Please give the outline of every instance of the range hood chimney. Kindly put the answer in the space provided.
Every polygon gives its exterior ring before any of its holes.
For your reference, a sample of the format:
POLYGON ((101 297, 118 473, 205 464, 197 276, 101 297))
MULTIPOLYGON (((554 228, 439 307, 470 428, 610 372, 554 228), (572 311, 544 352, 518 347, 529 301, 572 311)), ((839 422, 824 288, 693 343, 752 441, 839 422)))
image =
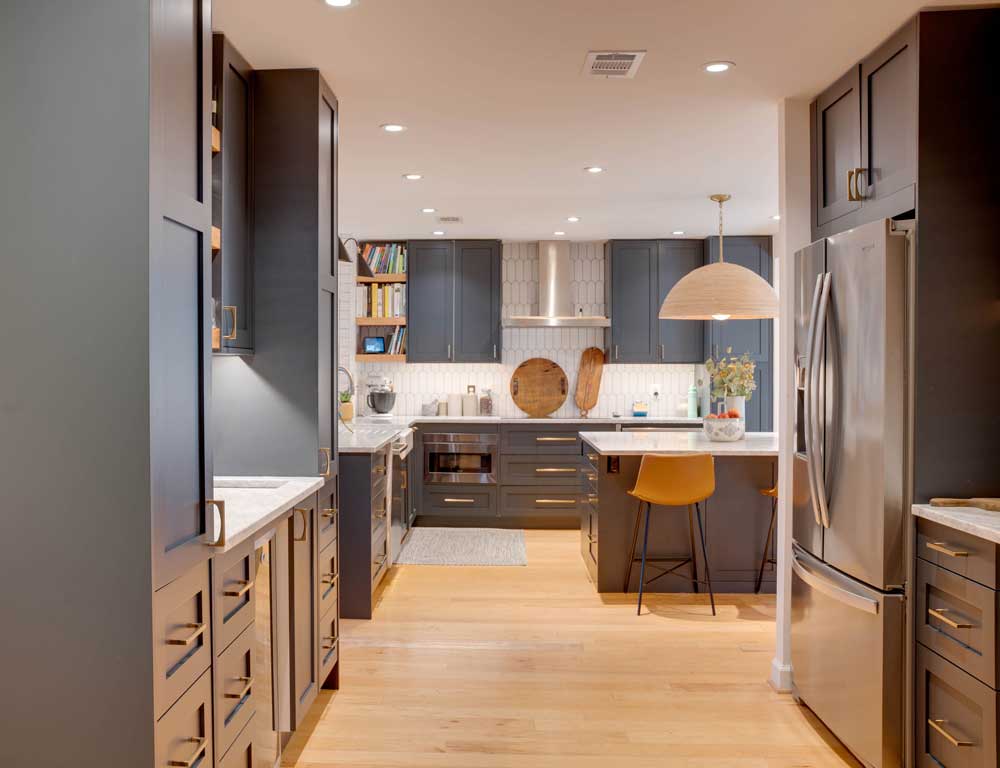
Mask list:
POLYGON ((539 267, 539 306, 537 315, 513 316, 507 319, 503 324, 508 327, 610 327, 610 320, 602 316, 587 316, 575 314, 571 285, 572 271, 570 256, 570 243, 566 241, 540 241, 538 245, 539 267))

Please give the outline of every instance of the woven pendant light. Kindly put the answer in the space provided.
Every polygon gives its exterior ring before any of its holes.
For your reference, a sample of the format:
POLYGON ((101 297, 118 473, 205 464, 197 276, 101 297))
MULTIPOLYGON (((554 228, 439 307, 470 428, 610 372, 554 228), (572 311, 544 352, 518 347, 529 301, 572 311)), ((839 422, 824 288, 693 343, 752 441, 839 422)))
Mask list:
POLYGON ((760 276, 745 267, 723 261, 723 225, 722 206, 731 196, 726 194, 711 195, 710 199, 719 204, 719 261, 699 268, 689 273, 676 283, 664 300, 658 315, 660 319, 706 320, 750 319, 776 318, 778 314, 778 298, 772 286, 760 276))

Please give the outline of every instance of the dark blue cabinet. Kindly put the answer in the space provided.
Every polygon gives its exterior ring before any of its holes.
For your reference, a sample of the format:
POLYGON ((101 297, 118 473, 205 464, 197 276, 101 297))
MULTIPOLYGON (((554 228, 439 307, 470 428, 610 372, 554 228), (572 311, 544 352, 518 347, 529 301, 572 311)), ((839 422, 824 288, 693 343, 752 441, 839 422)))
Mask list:
MULTIPOLYGON (((658 251, 658 291, 654 317, 658 315, 659 308, 669 292, 680 279, 705 264, 704 242, 696 240, 660 240, 658 251)), ((704 321, 682 320, 658 320, 659 353, 658 360, 665 363, 703 363, 706 357, 704 341, 704 321)))
POLYGON ((501 278, 501 254, 499 241, 457 241, 455 245, 455 324, 453 358, 454 362, 497 362, 500 358, 500 324, 502 291, 501 278))
POLYGON ((454 274, 454 247, 450 241, 412 241, 408 244, 407 351, 407 362, 449 362, 452 358, 454 274))

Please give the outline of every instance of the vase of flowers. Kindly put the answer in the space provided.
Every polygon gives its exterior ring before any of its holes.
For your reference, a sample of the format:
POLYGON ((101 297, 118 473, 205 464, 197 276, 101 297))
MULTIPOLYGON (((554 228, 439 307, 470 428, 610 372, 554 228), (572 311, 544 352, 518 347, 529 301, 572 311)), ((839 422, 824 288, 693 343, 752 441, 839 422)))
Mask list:
POLYGON ((756 389, 755 374, 755 364, 746 353, 738 357, 732 355, 732 348, 728 347, 725 355, 716 360, 710 358, 704 363, 711 380, 711 392, 713 400, 723 401, 725 413, 736 411, 745 420, 745 403, 752 398, 752 393, 756 389))

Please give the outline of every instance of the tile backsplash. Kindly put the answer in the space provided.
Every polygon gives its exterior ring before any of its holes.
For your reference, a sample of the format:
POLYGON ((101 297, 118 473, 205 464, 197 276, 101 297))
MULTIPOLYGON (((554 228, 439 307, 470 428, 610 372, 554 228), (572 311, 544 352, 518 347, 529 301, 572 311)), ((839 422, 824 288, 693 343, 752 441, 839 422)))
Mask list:
MULTIPOLYGON (((487 388, 493 390, 495 414, 508 417, 523 415, 511 398, 508 385, 513 371, 523 361, 533 357, 549 358, 561 366, 569 379, 569 396, 554 417, 579 417, 574 400, 578 365, 583 350, 591 346, 605 348, 604 328, 502 328, 502 364, 445 364, 359 363, 354 360, 356 341, 354 280, 351 268, 346 268, 339 281, 339 362, 354 374, 359 392, 363 394, 368 376, 386 376, 393 382, 398 397, 394 412, 401 415, 419 415, 422 404, 451 394, 464 393, 470 383, 480 392, 487 388)), ((593 416, 631 415, 633 401, 640 399, 648 403, 651 417, 686 416, 688 388, 698 380, 708 381, 702 365, 618 365, 606 364, 604 368, 599 398, 593 416)), ((533 314, 538 308, 538 254, 536 242, 513 242, 503 244, 502 269, 502 316, 533 314)), ((604 289, 605 260, 603 242, 583 242, 571 244, 572 276, 571 287, 574 303, 582 305, 585 314, 606 315, 604 289)), ((369 411, 360 396, 356 400, 361 413, 369 411)))

